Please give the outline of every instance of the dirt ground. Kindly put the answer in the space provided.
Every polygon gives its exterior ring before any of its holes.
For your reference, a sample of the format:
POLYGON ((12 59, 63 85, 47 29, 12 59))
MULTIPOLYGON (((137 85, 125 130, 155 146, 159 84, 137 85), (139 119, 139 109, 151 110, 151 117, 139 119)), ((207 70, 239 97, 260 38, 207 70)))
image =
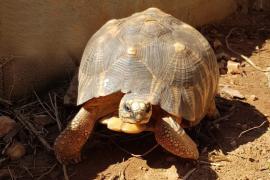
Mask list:
MULTIPOLYGON (((196 127, 187 129, 188 132, 198 145, 200 153, 199 161, 192 161, 179 158, 167 152, 159 146, 145 156, 141 157, 135 157, 130 154, 144 154, 156 144, 152 133, 145 133, 137 135, 125 135, 108 131, 101 125, 97 126, 93 135, 85 147, 82 154, 82 162, 76 165, 67 166, 67 175, 72 180, 98 179, 123 180, 142 179, 171 180, 178 179, 199 180, 210 179, 231 180, 235 179, 244 180, 265 180, 270 179, 270 130, 269 126, 270 106, 270 89, 265 73, 256 70, 245 62, 237 55, 229 51, 224 40, 232 28, 236 28, 228 40, 231 48, 247 56, 260 67, 270 66, 270 13, 260 12, 252 12, 246 15, 233 15, 220 23, 202 27, 200 30, 215 48, 220 63, 232 60, 241 63, 241 74, 235 74, 227 73, 225 68, 221 69, 220 86, 220 92, 216 100, 218 108, 223 118, 213 121, 205 119, 196 127), (239 91, 245 98, 233 98, 221 92, 225 86, 239 91)), ((64 89, 49 91, 39 98, 35 97, 31 100, 23 100, 12 106, 8 105, 2 107, 0 111, 1 115, 8 115, 18 121, 17 131, 9 136, 26 145, 26 154, 21 160, 10 161, 2 154, 0 158, 0 179, 64 179, 62 166, 57 163, 52 151, 48 151, 36 136, 30 133, 29 126, 23 124, 24 120, 31 122, 37 130, 37 134, 45 139, 51 146, 55 138, 59 133, 58 127, 55 121, 49 121, 50 117, 59 119, 65 125, 78 109, 74 107, 67 107, 62 104, 64 89), (40 123, 37 117, 47 117, 46 123, 40 123)), ((9 141, 3 137, 0 141, 0 150, 3 151, 9 141)))

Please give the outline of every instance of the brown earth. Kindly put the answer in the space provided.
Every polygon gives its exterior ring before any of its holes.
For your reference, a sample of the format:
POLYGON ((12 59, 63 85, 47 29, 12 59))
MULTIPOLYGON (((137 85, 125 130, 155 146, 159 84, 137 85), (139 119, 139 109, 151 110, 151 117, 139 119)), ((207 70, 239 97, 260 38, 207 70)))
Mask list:
MULTIPOLYGON (((256 179, 265 180, 270 179, 270 131, 269 126, 270 104, 270 89, 265 74, 256 70, 246 63, 239 57, 227 50, 225 43, 225 38, 232 28, 237 27, 229 39, 230 45, 233 49, 249 57, 253 62, 262 67, 270 66, 270 14, 263 12, 253 12, 249 14, 233 16, 218 24, 214 24, 200 29, 212 45, 218 40, 224 45, 216 49, 217 53, 226 52, 228 57, 220 58, 225 60, 232 59, 245 65, 241 74, 222 74, 220 80, 220 90, 225 84, 245 95, 245 99, 233 99, 221 94, 216 98, 218 107, 223 118, 216 121, 210 121, 205 119, 197 126, 187 131, 197 143, 200 151, 200 157, 198 161, 185 160, 172 155, 159 146, 144 157, 134 157, 129 153, 138 154, 143 154, 156 144, 152 134, 148 133, 137 135, 125 135, 108 131, 103 126, 98 125, 93 136, 83 150, 83 161, 76 165, 68 166, 68 177, 73 180, 96 179, 154 179, 158 180, 167 179, 211 179, 218 179, 223 180, 232 179, 251 180, 256 179), (253 100, 250 95, 254 95, 259 99, 253 100)), ((15 161, 6 160, 4 156, 0 158, 0 179, 37 179, 64 179, 62 168, 56 161, 52 152, 47 152, 42 144, 22 126, 15 138, 25 144, 27 153, 21 160, 15 161)), ((35 99, 32 104, 23 102, 18 102, 17 108, 7 106, 1 110, 1 114, 9 115, 16 119, 15 115, 24 117, 34 124, 34 115, 45 114, 44 108, 40 107, 40 102, 35 99), (24 103, 26 106, 19 105, 24 103)), ((66 107, 62 105, 63 90, 49 92, 54 103, 54 96, 57 101, 57 106, 51 105, 47 95, 41 100, 54 118, 57 113, 65 125, 77 110, 73 107, 66 107)), ((39 135, 44 137, 51 144, 59 133, 56 123, 52 122, 45 126, 34 125, 39 131, 39 135)), ((0 140, 0 149, 3 150, 6 144, 5 140, 0 140)))

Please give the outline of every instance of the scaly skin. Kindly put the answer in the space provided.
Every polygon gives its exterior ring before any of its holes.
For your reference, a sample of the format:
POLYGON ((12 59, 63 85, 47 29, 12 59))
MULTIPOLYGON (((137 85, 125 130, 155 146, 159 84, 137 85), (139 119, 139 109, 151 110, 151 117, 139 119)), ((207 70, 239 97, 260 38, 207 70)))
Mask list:
POLYGON ((154 129, 155 137, 156 139, 159 144, 168 151, 180 157, 185 158, 194 159, 198 159, 199 155, 199 153, 196 145, 194 141, 185 133, 184 129, 180 126, 178 122, 171 117, 167 117, 160 117, 156 120, 155 131, 154 129))
POLYGON ((86 142, 88 138, 92 131, 95 124, 95 115, 84 108, 83 109, 83 106, 74 118, 68 125, 66 128, 57 138, 54 145, 55 154, 59 162, 65 164, 73 163, 77 163, 82 160, 81 159, 81 153, 80 153, 83 146, 86 142))
POLYGON ((119 103, 124 93, 115 93, 110 95, 102 97, 92 99, 85 103, 81 109, 67 126, 63 132, 56 138, 54 145, 55 154, 59 162, 64 164, 77 163, 81 160, 81 150, 83 146, 86 142, 89 136, 92 132, 95 124, 98 119, 105 116, 118 110, 119 103))

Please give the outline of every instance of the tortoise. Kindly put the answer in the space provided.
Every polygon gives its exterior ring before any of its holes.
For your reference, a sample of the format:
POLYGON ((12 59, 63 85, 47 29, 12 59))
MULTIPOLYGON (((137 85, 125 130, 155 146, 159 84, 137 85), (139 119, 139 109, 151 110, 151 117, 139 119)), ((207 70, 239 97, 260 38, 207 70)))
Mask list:
POLYGON ((79 69, 77 105, 82 105, 81 109, 67 127, 56 139, 54 148, 57 159, 62 163, 76 163, 80 161, 80 152, 93 130, 94 125, 98 122, 106 124, 109 129, 126 133, 139 133, 143 131, 153 131, 157 142, 168 151, 182 158, 197 159, 199 155, 197 145, 185 132, 184 128, 195 126, 206 116, 213 119, 219 116, 215 103, 219 74, 217 62, 214 52, 208 42, 195 28, 156 8, 150 8, 122 19, 114 19, 109 21, 98 30, 90 39, 84 51, 79 69))

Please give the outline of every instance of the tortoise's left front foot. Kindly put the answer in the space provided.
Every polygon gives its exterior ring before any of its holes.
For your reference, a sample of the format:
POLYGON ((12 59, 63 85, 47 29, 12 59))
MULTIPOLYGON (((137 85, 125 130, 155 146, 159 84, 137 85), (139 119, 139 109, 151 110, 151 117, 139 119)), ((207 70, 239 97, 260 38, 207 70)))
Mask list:
POLYGON ((175 120, 170 117, 165 117, 157 120, 155 128, 155 137, 158 143, 164 148, 170 152, 180 157, 185 158, 194 159, 198 159, 199 155, 198 151, 197 146, 193 140, 186 134, 184 130, 175 120))

